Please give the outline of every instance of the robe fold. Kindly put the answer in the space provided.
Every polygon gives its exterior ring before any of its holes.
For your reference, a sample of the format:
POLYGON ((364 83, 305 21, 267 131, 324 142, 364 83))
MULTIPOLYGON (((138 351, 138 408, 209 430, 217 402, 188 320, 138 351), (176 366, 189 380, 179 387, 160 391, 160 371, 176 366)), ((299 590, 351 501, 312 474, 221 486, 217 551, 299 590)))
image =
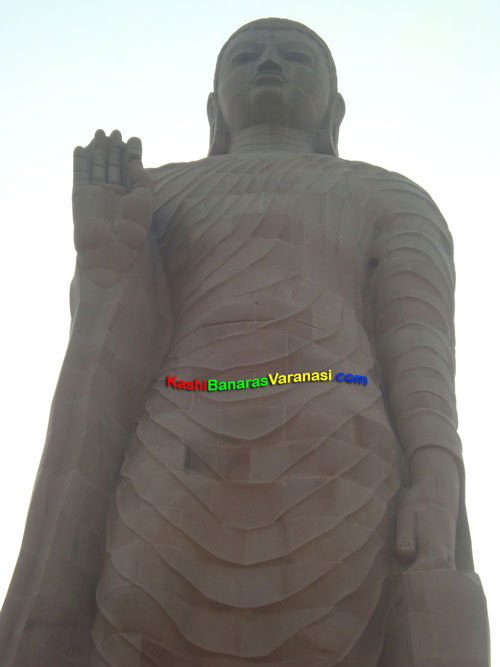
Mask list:
MULTIPOLYGON (((397 497, 407 478, 408 460, 420 447, 437 446, 447 449, 463 470, 454 396, 453 263, 451 236, 432 198, 408 179, 374 166, 320 155, 223 155, 149 171, 156 180, 156 212, 146 247, 128 275, 115 286, 102 291, 77 271, 73 286, 71 338, 56 393, 18 565, 1 615, 0 650, 8 666, 142 665, 303 667, 307 665, 377 667, 382 652, 391 602, 392 536, 397 497), (276 374, 330 371, 367 376, 367 386, 324 382, 279 385, 227 392, 188 392, 164 386, 167 374, 186 380, 213 378, 225 382, 276 374)), ((473 572, 462 472, 457 544, 457 569, 473 572)))

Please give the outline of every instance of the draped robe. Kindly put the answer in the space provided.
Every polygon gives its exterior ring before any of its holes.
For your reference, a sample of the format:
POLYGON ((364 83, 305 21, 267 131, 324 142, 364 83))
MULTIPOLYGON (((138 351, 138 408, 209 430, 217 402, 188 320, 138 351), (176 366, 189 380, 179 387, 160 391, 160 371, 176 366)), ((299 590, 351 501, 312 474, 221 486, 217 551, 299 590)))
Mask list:
MULTIPOLYGON (((99 312, 117 312, 120 316, 105 319, 92 361, 107 372, 92 421, 100 447, 84 470, 78 455, 68 463, 81 485, 90 483, 88 509, 100 515, 82 518, 74 508, 74 492, 66 491, 74 533, 84 524, 92 539, 93 557, 82 564, 57 533, 38 537, 50 564, 61 558, 72 566, 64 576, 74 581, 85 571, 85 604, 63 598, 53 579, 33 576, 28 587, 17 581, 8 599, 12 619, 7 637, 14 666, 22 650, 51 652, 55 634, 48 631, 26 639, 26 600, 43 589, 53 616, 71 610, 75 639, 58 665, 86 665, 92 624, 92 665, 161 665, 376 666, 382 651, 390 602, 388 581, 394 568, 391 545, 395 503, 408 460, 420 446, 444 446, 462 465, 454 396, 453 269, 451 238, 444 220, 428 194, 404 177, 367 164, 318 155, 245 154, 218 156, 150 171, 156 182, 156 211, 148 245, 125 283, 100 296, 99 312), (189 392, 166 387, 164 378, 237 380, 271 374, 329 370, 367 376, 368 386, 325 382, 280 385, 225 392, 189 392), (120 425, 112 455, 105 451, 110 412, 120 425), (109 457, 105 479, 95 479, 100 457, 109 457), (110 497, 105 550, 103 518, 110 497), (140 381, 131 379, 135 358, 140 381), (390 370, 379 364, 392 354, 390 370), (93 598, 97 580, 97 614, 93 598), (101 353, 110 348, 112 361, 101 353)), ((456 562, 465 569, 473 570, 464 510, 463 475, 456 562)), ((63 446, 49 437, 40 473, 50 469, 51 455, 63 446)), ((22 544, 28 569, 36 572, 37 547, 22 544)), ((86 453, 89 427, 84 418, 77 451, 86 453)), ((49 613, 37 612, 50 630, 49 613)), ((77 295, 74 313, 86 308, 77 295)), ((87 388, 94 399, 97 382, 87 388)), ((72 337, 82 336, 77 324, 72 337)))

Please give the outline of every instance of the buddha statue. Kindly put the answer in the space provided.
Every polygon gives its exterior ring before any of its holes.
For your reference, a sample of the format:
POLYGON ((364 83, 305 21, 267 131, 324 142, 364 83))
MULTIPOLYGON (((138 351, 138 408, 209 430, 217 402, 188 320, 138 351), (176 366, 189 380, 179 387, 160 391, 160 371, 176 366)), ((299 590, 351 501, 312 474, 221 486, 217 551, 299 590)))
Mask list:
POLYGON ((1 646, 8 666, 174 667, 476 667, 489 665, 486 608, 479 578, 474 572, 464 501, 464 474, 454 392, 453 245, 447 225, 431 196, 407 178, 374 165, 339 158, 338 136, 345 109, 331 53, 323 40, 305 25, 284 19, 261 19, 237 29, 221 50, 208 103, 210 145, 208 158, 151 169, 142 167, 140 140, 98 130, 88 146, 75 149, 73 202, 77 264, 71 291, 72 327, 16 572, 2 614, 1 646), (233 382, 285 374, 291 381, 219 392, 173 386, 164 380, 233 382), (293 375, 329 371, 367 378, 366 384, 292 381, 293 375))

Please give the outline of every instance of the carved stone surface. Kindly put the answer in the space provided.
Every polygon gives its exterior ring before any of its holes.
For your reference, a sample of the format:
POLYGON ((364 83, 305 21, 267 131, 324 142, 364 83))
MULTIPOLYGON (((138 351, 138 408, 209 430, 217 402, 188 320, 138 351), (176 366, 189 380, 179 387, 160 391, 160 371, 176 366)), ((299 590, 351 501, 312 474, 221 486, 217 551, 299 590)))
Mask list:
POLYGON ((320 38, 303 24, 269 18, 242 27, 222 48, 208 105, 211 136, 208 158, 144 171, 139 140, 98 132, 88 147, 75 149, 74 220, 78 261, 72 288, 72 327, 19 559, 1 617, 0 650, 3 666, 205 666, 482 667, 489 664, 487 606, 473 565, 464 501, 464 477, 454 395, 453 252, 449 228, 430 196, 408 178, 372 165, 339 159, 336 140, 344 109, 330 52, 320 38), (330 370, 368 377, 367 386, 334 382, 293 382, 229 391, 188 391, 167 386, 164 378, 234 380, 330 370))

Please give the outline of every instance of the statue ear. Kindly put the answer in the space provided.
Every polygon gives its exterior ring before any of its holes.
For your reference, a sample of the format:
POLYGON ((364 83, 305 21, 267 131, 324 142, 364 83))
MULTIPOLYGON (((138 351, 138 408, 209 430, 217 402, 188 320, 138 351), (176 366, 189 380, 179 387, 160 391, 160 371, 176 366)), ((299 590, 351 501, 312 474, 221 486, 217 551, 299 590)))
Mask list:
POLYGON ((316 135, 316 149, 317 153, 333 155, 338 157, 338 146, 339 128, 345 113, 345 103, 341 94, 336 92, 331 95, 330 103, 316 135))
POLYGON ((227 129, 219 107, 215 93, 211 92, 208 97, 207 106, 207 113, 210 126, 210 142, 208 156, 223 154, 228 153, 227 138, 227 129))

